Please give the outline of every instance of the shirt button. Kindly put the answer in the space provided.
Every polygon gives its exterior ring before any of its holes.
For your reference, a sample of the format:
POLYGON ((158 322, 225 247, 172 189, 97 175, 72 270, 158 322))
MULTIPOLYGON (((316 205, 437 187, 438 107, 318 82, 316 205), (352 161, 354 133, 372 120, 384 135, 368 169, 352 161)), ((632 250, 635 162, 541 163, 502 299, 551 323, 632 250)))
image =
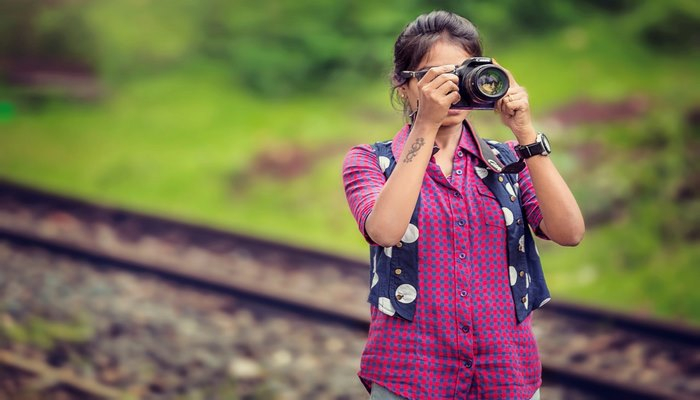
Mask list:
POLYGON ((499 182, 503 182, 504 180, 504 178, 502 176, 498 176, 498 180, 499 182))
POLYGON ((395 246, 398 248, 401 248, 402 246, 402 242, 398 242, 395 246))
POLYGON ((461 175, 462 174, 462 170, 460 169, 458 169, 454 172, 458 175, 461 175))
POLYGON ((473 364, 473 360, 471 359, 466 359, 464 362, 464 366, 468 368, 471 368, 473 364))
POLYGON ((403 299, 404 295, 403 293, 397 293, 396 295, 396 299, 400 301, 401 300, 403 299))
POLYGON ((510 197, 511 202, 514 202, 516 200, 516 196, 512 195, 510 197))
POLYGON ((525 272, 521 270, 519 273, 519 275, 520 277, 524 277, 525 273, 525 272))
POLYGON ((463 290, 461 291, 460 292, 460 296, 462 297, 466 297, 467 293, 467 291, 463 290))
POLYGON ((464 155, 462 151, 458 151, 457 154, 460 158, 461 157, 464 155))
POLYGON ((458 257, 461 259, 465 259, 466 258, 466 254, 464 253, 460 253, 458 257))
POLYGON ((527 297, 525 296, 521 298, 521 301, 523 304, 527 302, 527 297))
POLYGON ((460 226, 464 226, 466 223, 467 222, 463 219, 459 219, 461 220, 458 220, 458 225, 460 226))
POLYGON ((463 325, 462 328, 461 328, 464 333, 468 333, 470 329, 468 325, 463 325))
POLYGON ((520 218, 518 218, 516 222, 518 225, 522 225, 523 223, 522 219, 520 218))
POLYGON ((396 275, 400 275, 402 272, 403 271, 399 268, 396 268, 394 272, 396 275))
POLYGON ((460 198, 461 198, 461 194, 457 191, 454 191, 453 194, 455 197, 460 198))

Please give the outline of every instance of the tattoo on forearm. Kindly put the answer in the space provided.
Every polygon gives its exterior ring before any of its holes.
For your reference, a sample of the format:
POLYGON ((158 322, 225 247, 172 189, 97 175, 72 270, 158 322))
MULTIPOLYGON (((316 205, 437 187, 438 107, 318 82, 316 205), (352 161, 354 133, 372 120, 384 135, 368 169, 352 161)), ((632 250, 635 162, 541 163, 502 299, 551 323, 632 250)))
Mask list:
POLYGON ((420 149, 425 143, 424 138, 417 138, 415 142, 412 144, 410 149, 403 161, 404 163, 408 163, 412 161, 415 157, 420 149))

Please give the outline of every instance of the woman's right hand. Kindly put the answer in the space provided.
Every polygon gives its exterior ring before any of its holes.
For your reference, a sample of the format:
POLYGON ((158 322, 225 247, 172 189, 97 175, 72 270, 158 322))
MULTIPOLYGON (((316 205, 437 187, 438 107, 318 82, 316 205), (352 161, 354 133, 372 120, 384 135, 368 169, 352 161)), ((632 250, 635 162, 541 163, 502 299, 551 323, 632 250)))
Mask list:
POLYGON ((418 94, 417 113, 415 123, 425 123, 433 125, 440 126, 446 117, 451 106, 460 100, 459 89, 458 85, 459 81, 457 75, 453 73, 455 69, 455 65, 446 65, 430 68, 426 74, 418 83, 418 94))

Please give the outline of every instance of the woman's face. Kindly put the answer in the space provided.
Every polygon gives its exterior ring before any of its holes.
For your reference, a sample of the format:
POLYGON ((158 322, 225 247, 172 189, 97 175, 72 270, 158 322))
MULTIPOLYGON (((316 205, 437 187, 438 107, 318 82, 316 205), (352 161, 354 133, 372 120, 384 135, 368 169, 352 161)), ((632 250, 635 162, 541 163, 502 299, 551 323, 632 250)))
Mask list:
MULTIPOLYGON (((415 69, 416 71, 438 66, 447 65, 459 65, 472 56, 463 48, 457 44, 444 40, 440 39, 430 49, 415 69)), ((411 112, 415 111, 418 97, 418 80, 412 77, 408 82, 400 87, 400 93, 404 95, 408 102, 411 112)), ((447 116, 442 124, 443 127, 459 125, 464 121, 469 113, 469 110, 460 110, 450 109, 447 116)))

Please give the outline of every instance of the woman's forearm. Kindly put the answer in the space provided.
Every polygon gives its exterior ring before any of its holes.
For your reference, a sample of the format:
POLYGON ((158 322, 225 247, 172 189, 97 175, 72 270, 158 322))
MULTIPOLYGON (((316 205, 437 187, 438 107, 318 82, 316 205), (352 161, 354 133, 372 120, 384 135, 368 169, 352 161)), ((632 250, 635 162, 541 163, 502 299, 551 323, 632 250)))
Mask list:
POLYGON ((401 154, 396 161, 396 167, 378 196, 373 209, 365 223, 365 231, 375 243, 385 247, 393 246, 400 241, 406 230, 417 201, 427 166, 432 156, 432 151, 437 131, 439 126, 432 124, 423 124, 417 123, 410 132, 401 154))
POLYGON ((584 220, 578 205, 568 186, 554 165, 550 157, 540 156, 534 156, 526 160, 530 174, 543 218, 540 227, 547 236, 558 244, 569 246, 575 246, 582 240, 585 232, 584 220))

